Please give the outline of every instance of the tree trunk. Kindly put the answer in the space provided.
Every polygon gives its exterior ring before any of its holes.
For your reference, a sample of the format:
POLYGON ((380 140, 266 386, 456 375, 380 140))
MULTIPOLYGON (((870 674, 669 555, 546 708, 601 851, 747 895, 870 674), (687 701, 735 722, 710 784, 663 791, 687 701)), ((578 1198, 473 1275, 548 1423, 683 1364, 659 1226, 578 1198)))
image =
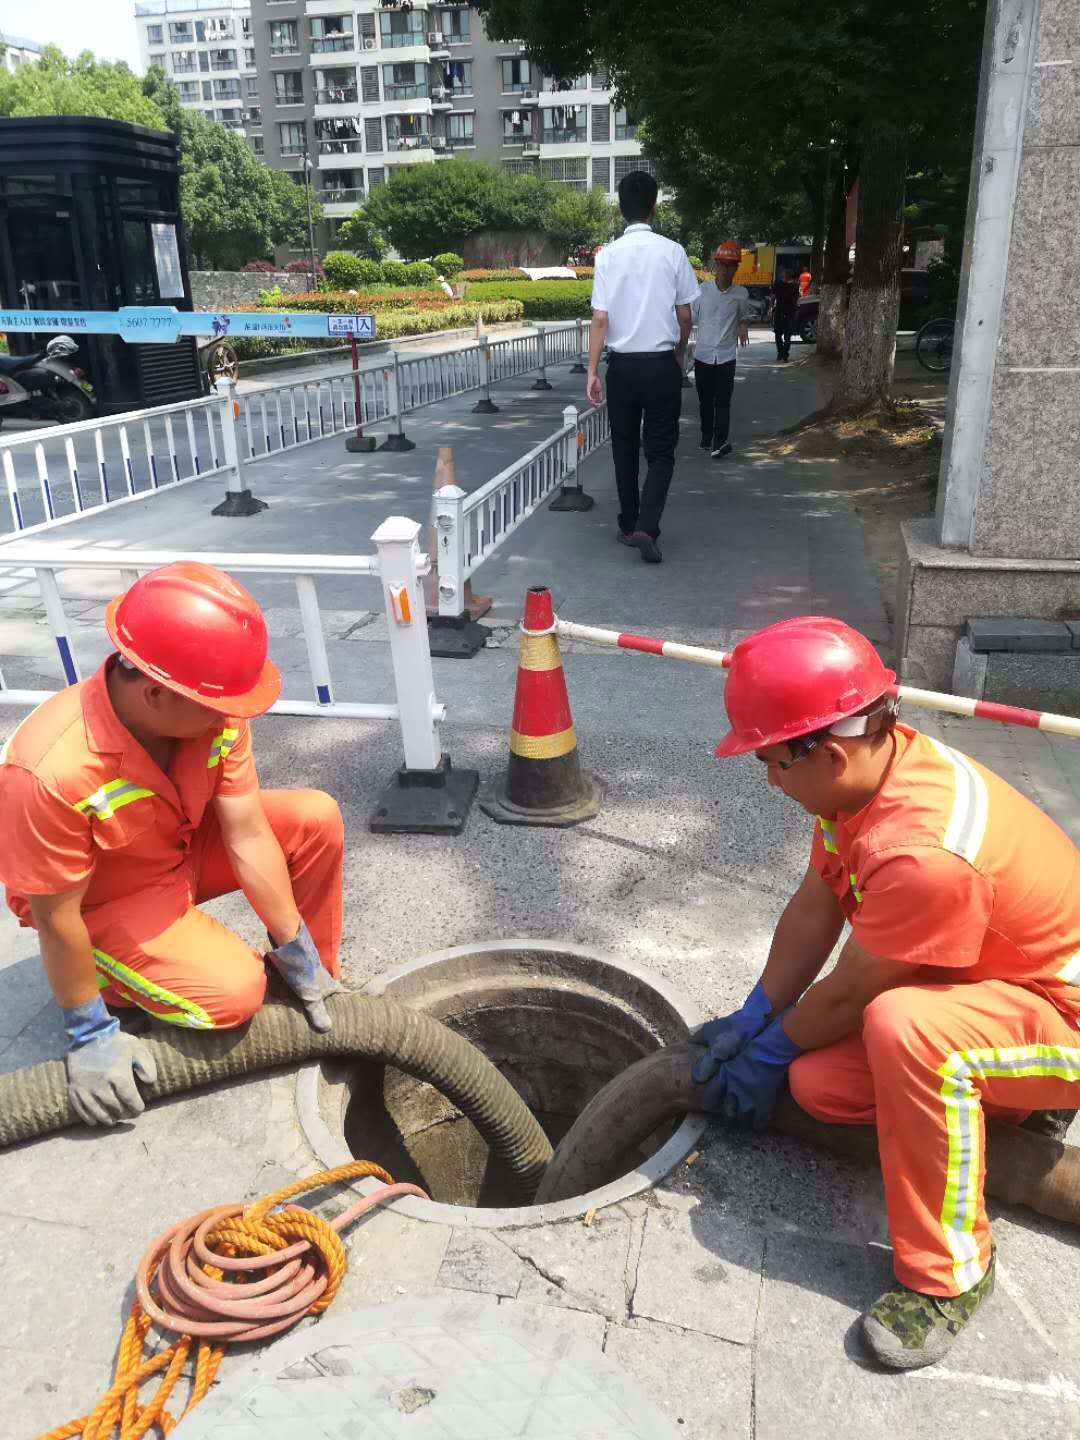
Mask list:
POLYGON ((822 270, 822 258, 827 218, 824 212, 824 203, 822 177, 813 170, 802 174, 802 182, 809 201, 813 220, 813 231, 811 249, 810 271, 816 288, 819 283, 822 270))
POLYGON ((852 181, 841 154, 837 159, 837 172, 834 177, 829 198, 829 211, 823 260, 817 333, 817 353, 819 357, 836 361, 842 355, 847 306, 848 251, 846 230, 847 200, 852 181))
POLYGON ((849 301, 840 385, 833 403, 836 408, 846 409, 888 398, 891 387, 899 306, 899 277, 908 144, 907 132, 890 127, 867 124, 860 133, 860 188, 854 272, 849 301))

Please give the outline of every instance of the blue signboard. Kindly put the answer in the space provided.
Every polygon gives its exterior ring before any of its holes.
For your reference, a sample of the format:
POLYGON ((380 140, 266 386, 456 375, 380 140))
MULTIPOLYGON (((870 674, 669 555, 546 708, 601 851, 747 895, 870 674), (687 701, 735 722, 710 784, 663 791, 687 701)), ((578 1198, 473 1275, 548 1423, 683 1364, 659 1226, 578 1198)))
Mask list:
POLYGON ((376 331, 374 315, 330 315, 314 313, 215 312, 181 312, 169 306, 123 308, 117 312, 57 310, 0 310, 0 332, 62 332, 72 334, 116 334, 130 343, 174 343, 184 336, 216 338, 327 338, 355 334, 358 340, 374 340, 376 331))

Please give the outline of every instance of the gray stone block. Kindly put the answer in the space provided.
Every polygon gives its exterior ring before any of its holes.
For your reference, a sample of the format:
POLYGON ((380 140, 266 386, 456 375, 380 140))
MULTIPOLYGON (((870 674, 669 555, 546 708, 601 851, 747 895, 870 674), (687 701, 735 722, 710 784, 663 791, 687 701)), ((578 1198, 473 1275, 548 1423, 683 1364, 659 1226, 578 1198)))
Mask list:
POLYGON ((683 1440, 746 1440, 752 1433, 753 1348, 732 1344, 708 1336, 694 1335, 653 1322, 638 1319, 625 1326, 611 1326, 604 1351, 629 1371, 679 1426, 683 1440))
POLYGON ((740 1343, 749 1343, 754 1333, 764 1242, 761 1232, 729 1220, 700 1205, 689 1210, 658 1208, 649 1213, 637 1269, 637 1282, 632 1301, 632 1314, 740 1343))
POLYGON ((519 1298, 524 1301, 596 1312, 612 1319, 623 1319, 627 1308, 627 1285, 626 1272, 632 1222, 620 1214, 600 1214, 588 1228, 579 1222, 533 1226, 526 1230, 500 1231, 502 1239, 525 1263, 519 1298))
POLYGON ((1064 714, 1080 714, 1080 652, 1070 650, 1060 654, 1031 654, 1001 653, 989 655, 984 698, 1004 703, 1064 714))
POLYGON ((952 681, 952 693, 978 700, 983 697, 987 665, 987 655, 975 653, 968 638, 964 635, 957 644, 952 681))
POLYGON ((967 637, 973 652, 984 653, 1003 651, 1018 652, 1061 651, 1071 649, 1072 637, 1068 628, 1063 622, 1019 617, 986 618, 969 618, 967 625, 967 637))
POLYGON ((455 1229, 452 1233, 438 1276, 438 1284, 451 1288, 510 1297, 517 1296, 525 1268, 524 1264, 497 1235, 477 1230, 455 1229))
POLYGON ((1072 648, 1076 650, 1080 650, 1080 620, 1067 620, 1063 622, 1070 632, 1072 648))

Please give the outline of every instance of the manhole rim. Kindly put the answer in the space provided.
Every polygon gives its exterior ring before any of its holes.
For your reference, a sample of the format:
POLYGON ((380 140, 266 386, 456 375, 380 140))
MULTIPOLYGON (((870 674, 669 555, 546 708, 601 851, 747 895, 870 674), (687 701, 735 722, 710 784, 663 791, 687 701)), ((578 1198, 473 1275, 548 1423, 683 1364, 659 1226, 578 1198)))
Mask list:
MULTIPOLYGON (((453 1205, 406 1196, 384 1207, 404 1217, 430 1223, 481 1229, 516 1228, 579 1218, 591 1209, 599 1210, 637 1196, 659 1183, 694 1149, 708 1127, 708 1116, 690 1113, 667 1142, 640 1166, 606 1185, 565 1200, 541 1205, 485 1208, 453 1205)), ((394 982, 432 964, 478 955, 510 952, 555 951, 605 965, 632 976, 653 987, 690 1031, 702 1018, 689 1000, 661 976, 632 961, 623 961, 591 947, 556 939, 517 939, 467 944, 432 952, 375 976, 360 993, 381 994, 394 982)), ((295 1086, 295 1102, 300 1129, 321 1164, 330 1169, 355 1160, 341 1136, 335 1136, 323 1118, 319 1102, 320 1062, 313 1062, 300 1069, 295 1086)), ((366 1196, 383 1188, 377 1180, 370 1178, 354 1183, 351 1188, 366 1196)))

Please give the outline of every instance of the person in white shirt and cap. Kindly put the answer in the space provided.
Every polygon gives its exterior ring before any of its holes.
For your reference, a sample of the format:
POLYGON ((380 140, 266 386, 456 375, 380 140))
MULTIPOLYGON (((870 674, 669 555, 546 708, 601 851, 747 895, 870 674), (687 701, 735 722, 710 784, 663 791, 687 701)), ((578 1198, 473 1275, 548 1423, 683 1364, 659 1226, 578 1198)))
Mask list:
POLYGON ((620 209, 628 224, 623 236, 601 250, 595 258, 587 397, 591 405, 601 404, 605 391, 597 370, 605 342, 609 352, 606 379, 613 459, 620 505, 617 540, 638 550, 646 563, 661 563, 660 521, 673 474, 681 408, 684 365, 698 283, 683 247, 650 229, 658 192, 655 180, 644 171, 632 171, 618 185, 620 209), (644 484, 639 488, 641 448, 648 464, 644 484))
POLYGON ((740 261, 741 249, 736 241, 725 241, 717 248, 714 257, 716 279, 702 282, 694 307, 697 330, 694 363, 694 376, 699 399, 701 423, 701 448, 711 449, 712 458, 721 458, 730 453, 730 407, 735 378, 737 345, 749 345, 750 300, 746 288, 732 283, 740 261))

